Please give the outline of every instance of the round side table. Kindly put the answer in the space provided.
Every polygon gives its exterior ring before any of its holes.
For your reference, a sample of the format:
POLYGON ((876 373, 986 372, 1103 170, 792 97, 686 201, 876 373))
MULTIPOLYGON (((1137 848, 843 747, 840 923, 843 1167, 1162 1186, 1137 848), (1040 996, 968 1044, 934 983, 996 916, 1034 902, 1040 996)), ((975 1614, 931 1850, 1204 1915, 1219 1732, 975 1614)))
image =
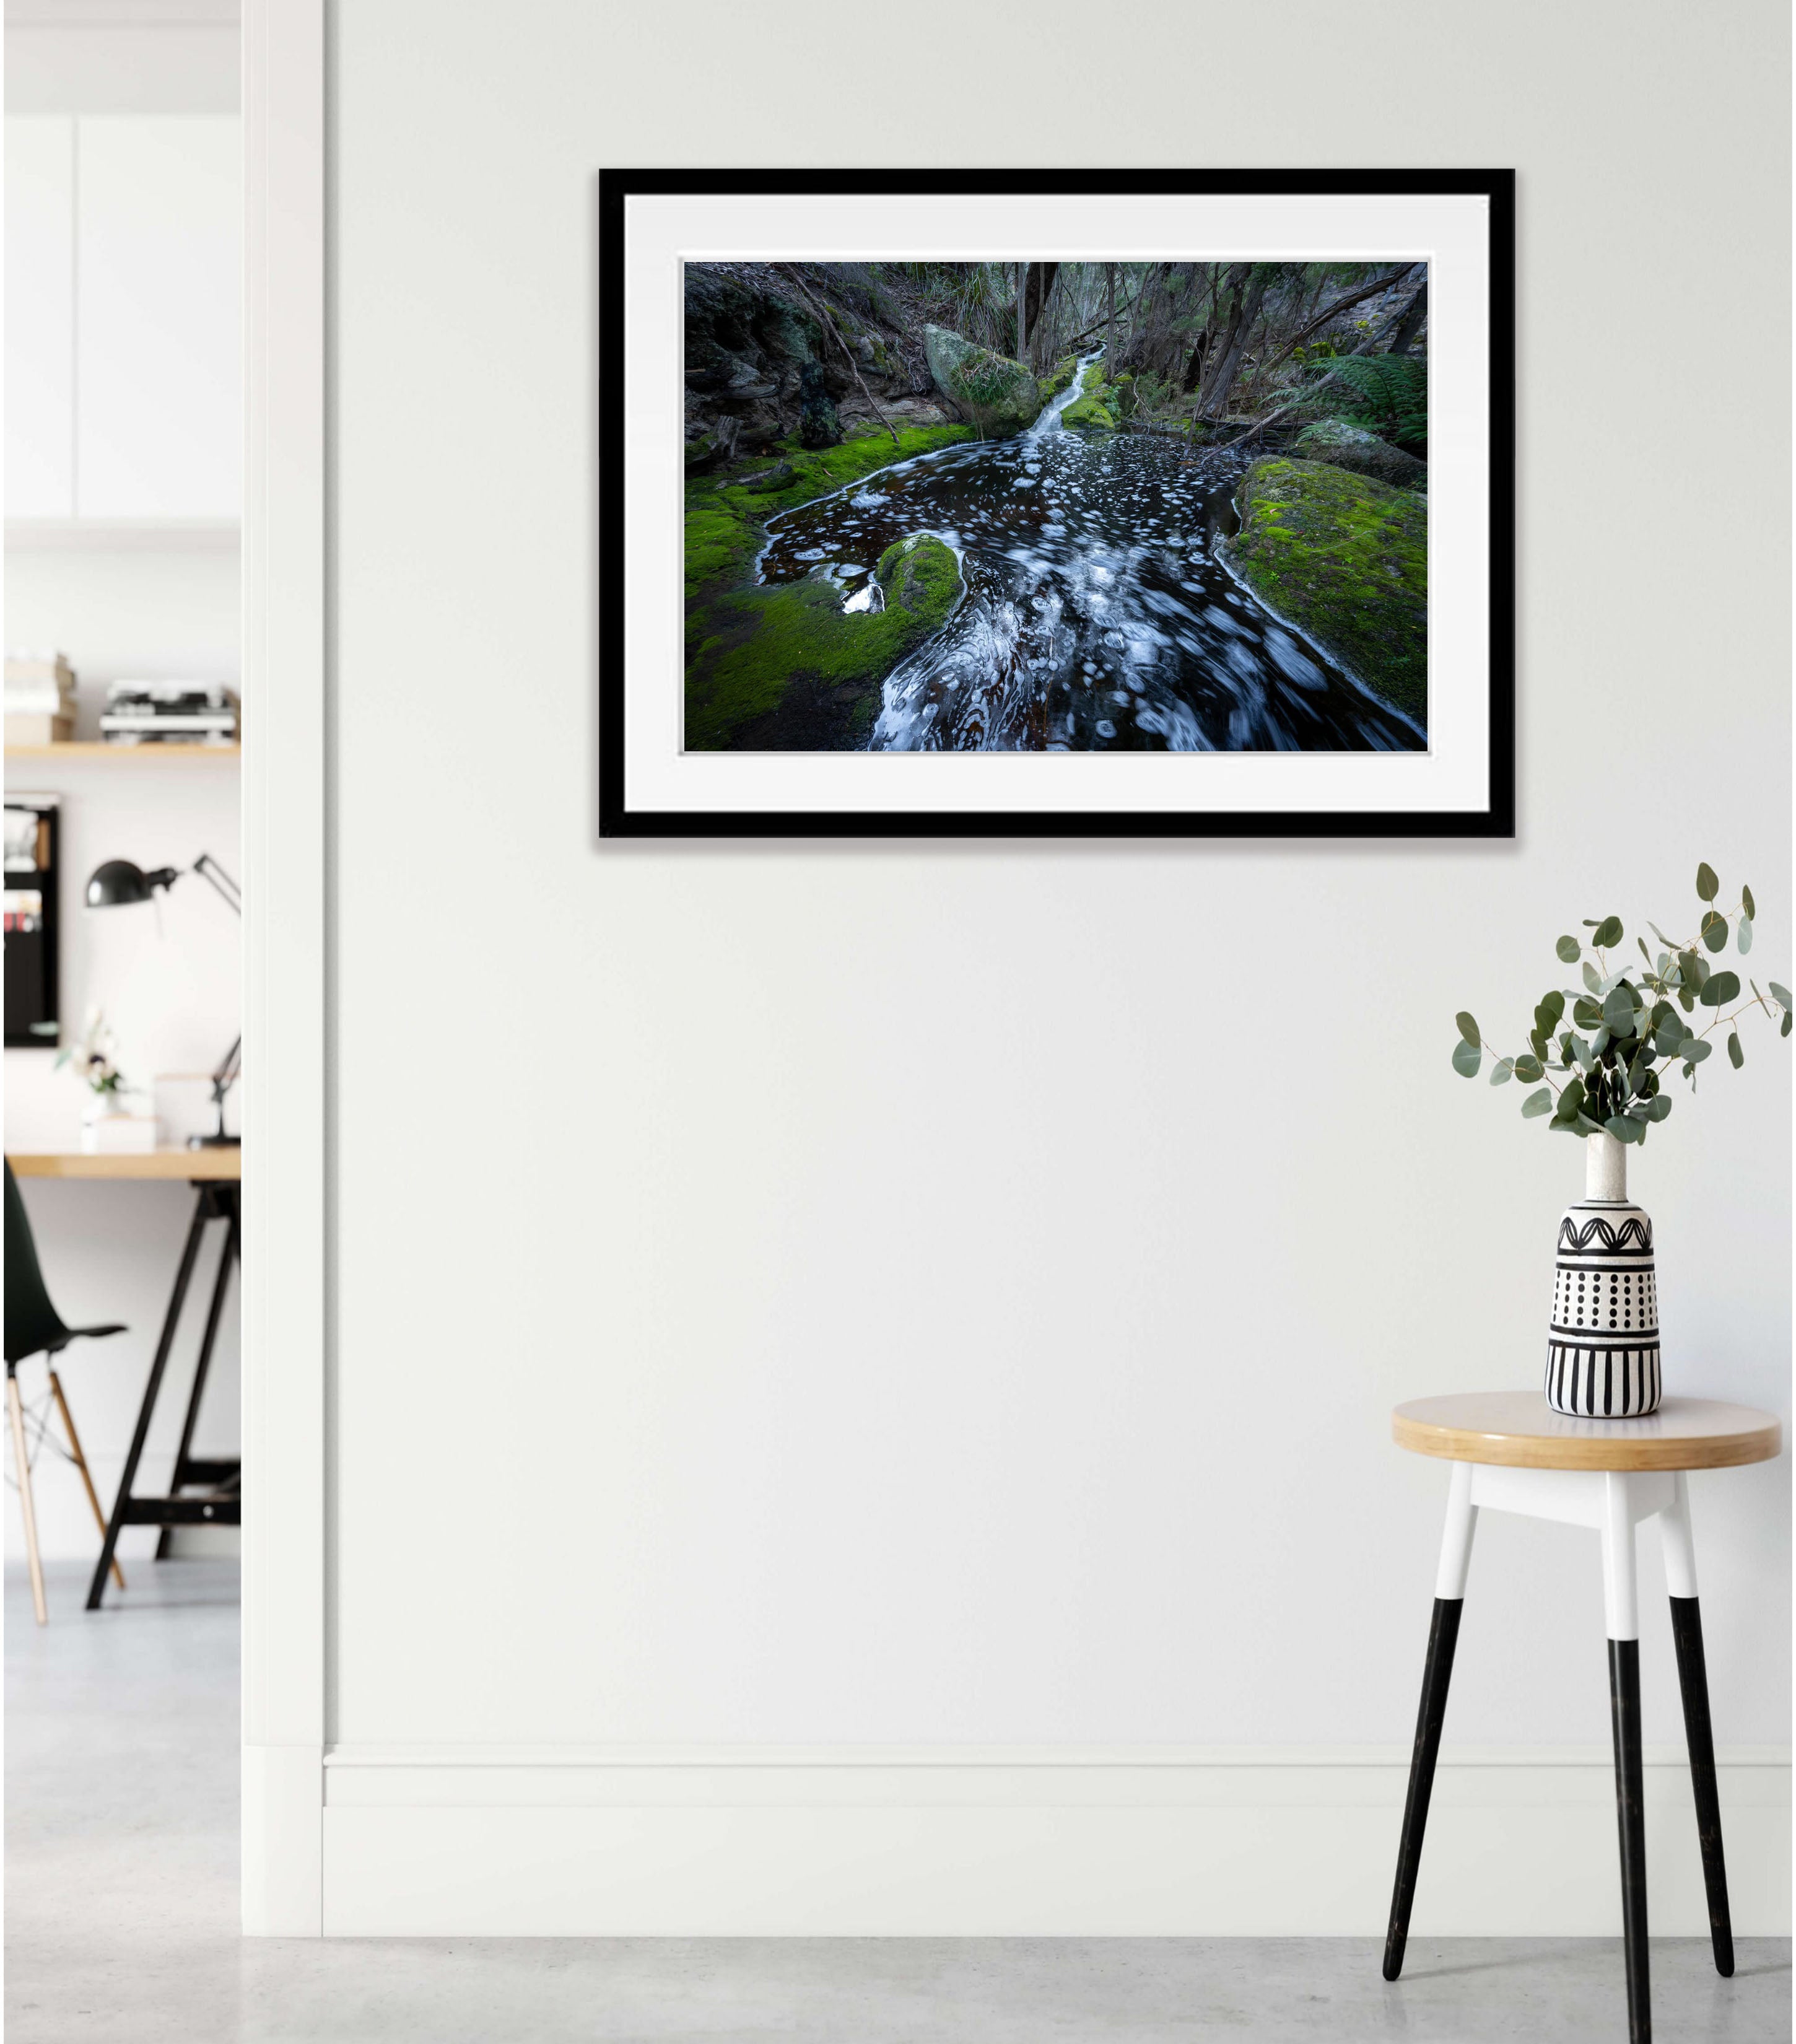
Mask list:
POLYGON ((1476 1520, 1481 1508, 1515 1512, 1592 1528, 1601 1533, 1621 1864, 1630 2044, 1651 2044, 1634 1528, 1643 1519, 1660 1518, 1715 1962, 1723 1976, 1733 1973, 1733 1957, 1686 1473, 1771 1460, 1782 1451, 1780 1422, 1753 1408, 1689 1398, 1666 1398, 1653 1415, 1630 1420, 1580 1417, 1554 1412, 1538 1391, 1456 1394, 1400 1404, 1393 1412, 1393 1438, 1401 1447, 1450 1462, 1452 1476, 1383 1965, 1385 1979, 1396 1980, 1401 1969, 1476 1520))

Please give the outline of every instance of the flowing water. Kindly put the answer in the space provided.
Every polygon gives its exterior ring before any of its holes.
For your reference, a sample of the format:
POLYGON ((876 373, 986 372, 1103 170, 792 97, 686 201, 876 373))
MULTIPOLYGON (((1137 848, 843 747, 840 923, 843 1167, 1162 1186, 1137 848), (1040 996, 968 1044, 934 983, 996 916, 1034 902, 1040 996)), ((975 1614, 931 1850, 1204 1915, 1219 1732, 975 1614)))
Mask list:
POLYGON ((1245 462, 1226 451, 1195 455, 1181 442, 1139 435, 1063 428, 1058 416, 1080 387, 1081 374, 1025 435, 1003 442, 963 444, 900 464, 771 521, 758 574, 767 583, 830 574, 854 609, 878 602, 872 572, 886 547, 916 531, 933 532, 957 554, 965 594, 944 628, 888 678, 872 749, 1422 750, 1424 733, 1258 603, 1218 558, 1218 542, 1234 524, 1231 498, 1245 462))

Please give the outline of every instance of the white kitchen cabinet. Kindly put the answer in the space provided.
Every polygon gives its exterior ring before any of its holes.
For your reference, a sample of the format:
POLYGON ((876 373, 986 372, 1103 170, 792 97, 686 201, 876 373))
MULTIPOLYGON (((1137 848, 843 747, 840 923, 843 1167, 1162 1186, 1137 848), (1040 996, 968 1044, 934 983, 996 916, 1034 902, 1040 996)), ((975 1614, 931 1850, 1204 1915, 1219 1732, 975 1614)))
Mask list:
POLYGON ((242 217, 240 123, 235 116, 80 117, 75 130, 75 269, 73 295, 74 513, 82 520, 234 519, 240 513, 241 441, 240 296, 242 217))
POLYGON ((9 117, 5 121, 5 513, 9 518, 68 518, 74 514, 75 120, 70 117, 9 117))

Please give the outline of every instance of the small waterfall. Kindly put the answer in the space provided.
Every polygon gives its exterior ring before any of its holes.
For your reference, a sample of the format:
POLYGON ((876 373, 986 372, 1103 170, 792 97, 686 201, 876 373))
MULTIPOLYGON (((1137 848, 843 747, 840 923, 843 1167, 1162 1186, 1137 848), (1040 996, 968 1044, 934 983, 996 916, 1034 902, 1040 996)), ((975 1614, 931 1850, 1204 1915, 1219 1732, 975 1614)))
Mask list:
POLYGON ((1061 414, 1080 395, 1087 367, 1100 358, 1102 351, 1096 351, 1080 359, 1069 386, 1053 398, 1032 425, 1020 437, 1026 441, 1037 440, 1048 432, 1061 431, 1061 414))

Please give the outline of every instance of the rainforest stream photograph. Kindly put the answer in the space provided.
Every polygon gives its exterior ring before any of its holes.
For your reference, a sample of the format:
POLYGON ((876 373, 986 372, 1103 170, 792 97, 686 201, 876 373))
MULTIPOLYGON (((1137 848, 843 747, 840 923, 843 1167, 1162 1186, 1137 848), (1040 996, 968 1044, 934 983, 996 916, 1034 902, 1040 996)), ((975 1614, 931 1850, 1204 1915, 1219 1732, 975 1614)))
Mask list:
POLYGON ((1423 262, 742 262, 684 265, 686 751, 1419 751, 1428 747, 1427 265, 1423 262))

